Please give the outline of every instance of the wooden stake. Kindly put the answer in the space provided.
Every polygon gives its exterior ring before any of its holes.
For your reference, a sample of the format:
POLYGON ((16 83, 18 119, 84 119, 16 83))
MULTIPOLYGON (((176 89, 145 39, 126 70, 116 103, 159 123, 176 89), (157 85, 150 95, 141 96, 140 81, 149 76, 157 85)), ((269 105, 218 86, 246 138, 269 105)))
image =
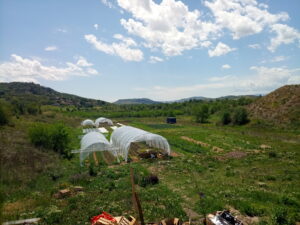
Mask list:
POLYGON ((133 203, 138 212, 140 221, 141 223, 141 225, 145 225, 145 222, 144 221, 142 209, 139 197, 135 190, 134 175, 134 173, 133 168, 130 168, 131 179, 132 189, 133 199, 133 203))
POLYGON ((93 156, 94 160, 96 166, 100 165, 99 164, 97 157, 96 152, 93 152, 93 156))

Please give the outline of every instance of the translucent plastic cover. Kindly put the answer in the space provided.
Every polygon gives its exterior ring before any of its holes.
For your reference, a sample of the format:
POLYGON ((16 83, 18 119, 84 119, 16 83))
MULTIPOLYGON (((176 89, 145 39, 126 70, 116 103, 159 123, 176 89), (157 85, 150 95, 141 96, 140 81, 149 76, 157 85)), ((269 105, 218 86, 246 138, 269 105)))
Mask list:
POLYGON ((113 124, 112 120, 102 117, 99 118, 95 120, 95 124, 98 128, 100 124, 104 124, 105 123, 109 125, 113 125, 113 124))
POLYGON ((89 119, 85 119, 87 120, 82 121, 81 125, 84 126, 94 126, 95 125, 93 121, 89 119))
POLYGON ((130 144, 133 142, 144 142, 151 147, 153 147, 164 150, 166 154, 170 154, 170 147, 168 141, 163 137, 159 135, 155 134, 136 128, 129 126, 124 126, 118 128, 114 130, 111 136, 111 142, 114 147, 118 148, 117 153, 118 151, 118 155, 121 155, 127 162, 129 147, 130 149, 130 144))
POLYGON ((81 142, 81 146, 80 161, 81 165, 83 161, 88 157, 91 152, 96 151, 105 151, 110 150, 111 146, 111 145, 105 137, 104 135, 98 132, 90 132, 88 133, 82 137, 81 142))

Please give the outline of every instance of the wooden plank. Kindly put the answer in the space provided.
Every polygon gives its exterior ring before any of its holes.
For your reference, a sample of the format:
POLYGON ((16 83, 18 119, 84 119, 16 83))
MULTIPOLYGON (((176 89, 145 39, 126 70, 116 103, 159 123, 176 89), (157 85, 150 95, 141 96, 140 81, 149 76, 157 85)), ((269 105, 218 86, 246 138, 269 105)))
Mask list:
POLYGON ((36 224, 42 219, 40 218, 30 218, 32 219, 28 219, 13 221, 11 221, 3 223, 2 225, 12 225, 27 224, 36 224))
POLYGON ((139 220, 140 218, 141 225, 145 225, 145 222, 144 221, 142 209, 139 197, 135 190, 134 175, 133 168, 130 168, 131 179, 132 189, 133 198, 134 204, 135 205, 139 215, 139 220))
POLYGON ((93 152, 93 156, 95 164, 96 165, 98 166, 99 164, 99 162, 97 158, 96 152, 93 152))

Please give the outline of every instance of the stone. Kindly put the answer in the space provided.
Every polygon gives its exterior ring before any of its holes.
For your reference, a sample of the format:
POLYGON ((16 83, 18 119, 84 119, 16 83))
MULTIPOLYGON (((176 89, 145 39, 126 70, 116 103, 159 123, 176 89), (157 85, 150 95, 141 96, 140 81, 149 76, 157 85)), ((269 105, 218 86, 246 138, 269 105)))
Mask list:
POLYGON ((76 192, 79 192, 84 190, 85 189, 81 186, 75 186, 74 189, 76 192))
POLYGON ((62 189, 64 190, 60 190, 59 193, 61 197, 66 197, 71 195, 71 193, 70 189, 62 189))

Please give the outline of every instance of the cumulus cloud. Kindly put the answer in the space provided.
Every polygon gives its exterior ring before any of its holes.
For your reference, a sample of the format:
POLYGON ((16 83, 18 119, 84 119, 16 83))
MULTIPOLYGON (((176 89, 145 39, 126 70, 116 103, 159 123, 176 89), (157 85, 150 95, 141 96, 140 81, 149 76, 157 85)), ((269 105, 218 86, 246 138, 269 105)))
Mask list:
POLYGON ((263 67, 254 66, 250 68, 250 74, 243 76, 236 76, 230 75, 210 78, 208 81, 201 84, 196 84, 188 86, 156 86, 148 88, 138 89, 134 90, 137 91, 142 92, 145 96, 160 100, 171 100, 194 96, 220 97, 221 96, 235 94, 233 95, 248 94, 263 94, 271 91, 281 86, 288 84, 299 84, 300 80, 300 68, 292 69, 284 67, 263 67))
POLYGON ((267 11, 268 6, 265 4, 258 4, 256 0, 214 0, 212 1, 205 1, 204 4, 206 6, 211 10, 215 19, 216 24, 223 28, 227 29, 231 32, 233 39, 238 39, 242 37, 259 33, 266 27, 280 21, 285 21, 290 18, 287 13, 283 12, 276 14, 272 14, 267 11))
MULTIPOLYGON (((164 0, 160 1, 150 0, 117 0, 118 5, 121 9, 129 13, 129 17, 120 19, 121 25, 126 29, 129 34, 139 37, 143 40, 143 45, 153 51, 160 51, 167 56, 174 56, 183 54, 184 51, 200 48, 208 48, 211 44, 211 42, 219 39, 229 31, 233 39, 239 39, 243 37, 260 33, 271 28, 274 33, 277 29, 272 26, 288 20, 289 16, 286 12, 274 13, 269 12, 269 8, 267 4, 258 2, 257 0, 203 0, 203 6, 209 9, 209 13, 195 9, 191 10, 183 1, 177 0, 164 0)), ((271 49, 274 49, 283 42, 278 38, 274 38, 271 49)), ((258 44, 251 44, 250 48, 258 49, 262 47, 258 44)))
POLYGON ((132 14, 132 18, 126 19, 121 19, 121 24, 130 34, 135 35, 141 38, 145 41, 144 46, 153 50, 161 50, 165 55, 170 56, 181 55, 183 51, 192 49, 198 47, 207 47, 209 44, 208 40, 218 34, 218 26, 208 21, 202 21, 200 18, 200 11, 196 10, 191 11, 182 1, 168 0, 164 0, 158 4, 151 0, 118 0, 118 5, 123 9, 132 14))
POLYGON ((231 66, 227 64, 223 64, 225 65, 222 65, 222 69, 230 69, 231 67, 231 66))
POLYGON ((47 48, 46 46, 44 50, 47 51, 54 51, 58 50, 58 47, 56 46, 47 46, 47 48))
POLYGON ((61 80, 65 80, 72 76, 82 76, 93 75, 98 74, 97 70, 90 67, 92 64, 88 63, 82 56, 76 63, 67 62, 64 67, 48 66, 42 64, 38 59, 34 59, 24 58, 15 54, 11 54, 11 61, 5 62, 0 64, 0 81, 2 82, 21 81, 38 82, 39 79, 50 80, 54 80, 58 81, 61 80))
POLYGON ((122 35, 118 34, 114 35, 114 38, 119 40, 120 42, 116 43, 116 42, 111 43, 113 44, 107 44, 97 39, 95 35, 89 34, 84 36, 86 41, 91 44, 98 50, 110 55, 115 55, 120 57, 125 61, 142 61, 143 59, 143 53, 140 49, 136 48, 137 44, 136 43, 133 39, 124 37, 122 35))
POLYGON ((298 42, 298 46, 300 46, 300 32, 297 30, 287 25, 283 24, 275 24, 271 26, 271 32, 276 33, 276 36, 271 39, 270 46, 267 48, 272 52, 274 52, 280 45, 285 44, 290 44, 296 42, 298 42))
POLYGON ((149 62, 152 63, 163 62, 164 60, 162 58, 155 56, 150 56, 149 62))
POLYGON ((219 42, 215 48, 216 49, 210 50, 208 52, 209 56, 212 57, 226 55, 228 53, 236 50, 236 48, 232 48, 225 44, 221 42, 219 42))

